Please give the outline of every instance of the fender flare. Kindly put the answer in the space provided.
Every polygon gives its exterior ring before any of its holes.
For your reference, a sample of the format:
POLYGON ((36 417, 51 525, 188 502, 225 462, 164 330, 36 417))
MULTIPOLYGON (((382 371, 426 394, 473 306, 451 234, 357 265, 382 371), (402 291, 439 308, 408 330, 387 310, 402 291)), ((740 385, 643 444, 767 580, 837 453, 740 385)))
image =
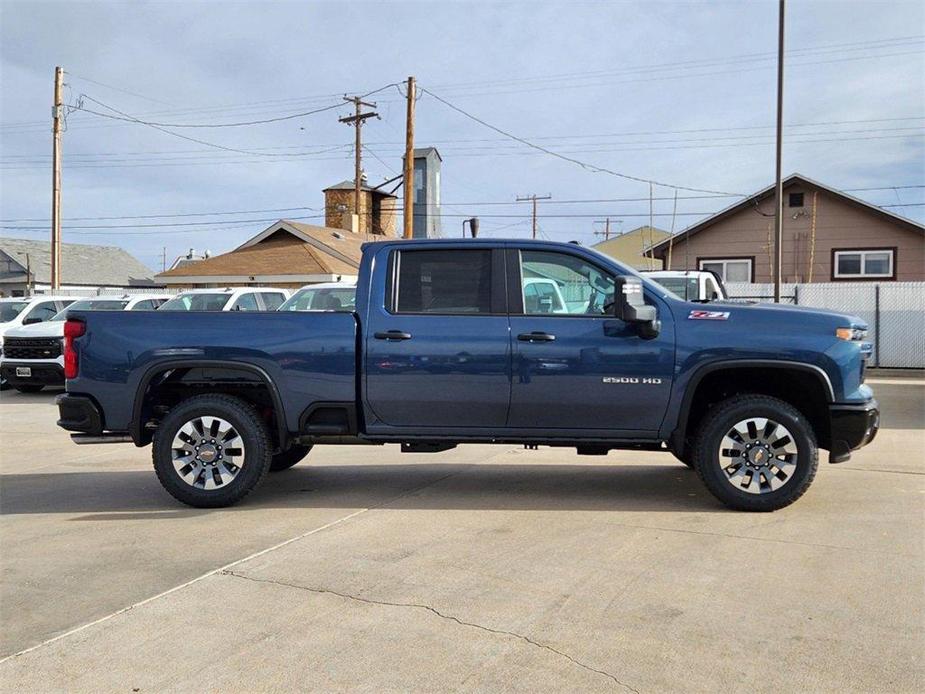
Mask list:
POLYGON ((827 402, 831 403, 835 401, 834 389, 827 373, 819 366, 802 362, 767 359, 735 359, 711 362, 698 367, 687 382, 680 409, 677 416, 675 427, 669 437, 670 448, 680 451, 687 433, 686 428, 694 395, 700 383, 708 374, 718 371, 740 368, 757 368, 782 369, 803 371, 812 374, 822 386, 827 398, 827 402))
POLYGON ((157 362, 146 369, 138 383, 133 403, 130 434, 136 446, 143 446, 143 425, 141 421, 141 412, 148 387, 155 376, 163 372, 183 368, 229 368, 254 373, 268 387, 277 415, 277 425, 281 451, 285 449, 289 438, 282 398, 275 383, 269 374, 262 368, 252 364, 230 360, 204 359, 175 359, 157 362))

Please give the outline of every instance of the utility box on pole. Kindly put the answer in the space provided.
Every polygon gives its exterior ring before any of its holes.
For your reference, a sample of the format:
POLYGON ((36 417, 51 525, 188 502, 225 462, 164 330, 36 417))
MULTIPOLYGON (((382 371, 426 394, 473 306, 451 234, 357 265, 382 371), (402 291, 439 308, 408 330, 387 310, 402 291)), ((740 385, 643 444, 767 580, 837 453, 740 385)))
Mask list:
POLYGON ((442 159, 437 149, 432 147, 414 149, 413 183, 414 189, 413 238, 438 238, 443 236, 442 229, 440 206, 441 165, 442 159))

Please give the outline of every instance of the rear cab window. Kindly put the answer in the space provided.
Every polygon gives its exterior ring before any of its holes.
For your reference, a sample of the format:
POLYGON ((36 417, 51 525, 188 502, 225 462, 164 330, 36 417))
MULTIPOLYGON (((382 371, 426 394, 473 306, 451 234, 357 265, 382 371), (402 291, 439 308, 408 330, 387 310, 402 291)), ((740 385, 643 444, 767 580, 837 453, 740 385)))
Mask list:
POLYGON ((493 254, 491 249, 448 249, 444 250, 422 250, 394 251, 391 260, 390 284, 387 301, 389 312, 403 314, 437 314, 468 315, 491 314, 493 308, 492 293, 493 254))

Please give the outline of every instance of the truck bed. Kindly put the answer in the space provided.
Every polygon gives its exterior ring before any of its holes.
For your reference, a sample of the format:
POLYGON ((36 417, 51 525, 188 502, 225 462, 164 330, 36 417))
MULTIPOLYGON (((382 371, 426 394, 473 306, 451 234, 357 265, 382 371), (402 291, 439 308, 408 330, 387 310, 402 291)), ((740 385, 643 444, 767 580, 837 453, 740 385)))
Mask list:
POLYGON ((146 380, 181 361, 186 365, 192 360, 204 367, 241 366, 260 371, 270 380, 285 403, 286 423, 290 431, 298 431, 300 414, 317 402, 356 402, 357 316, 348 312, 98 312, 87 311, 68 315, 86 322, 86 335, 79 340, 80 370, 78 378, 68 381, 68 392, 74 394, 91 393, 105 414, 104 428, 109 431, 130 431, 136 395, 146 380))

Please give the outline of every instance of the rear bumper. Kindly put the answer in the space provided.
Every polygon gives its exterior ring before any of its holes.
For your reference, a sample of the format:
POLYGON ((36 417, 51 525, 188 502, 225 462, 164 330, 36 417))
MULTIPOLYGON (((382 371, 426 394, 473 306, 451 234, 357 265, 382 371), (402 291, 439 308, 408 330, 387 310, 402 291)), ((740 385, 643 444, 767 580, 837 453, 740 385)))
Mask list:
POLYGON ((63 386, 65 382, 63 368, 55 362, 37 362, 4 360, 0 370, 4 379, 14 386, 25 385, 63 386), (28 367, 31 371, 31 375, 27 377, 16 375, 16 368, 28 367))
POLYGON ((65 393, 56 397, 56 403, 59 409, 60 418, 57 422, 58 426, 69 431, 97 435, 101 435, 103 428, 102 414, 96 404, 88 397, 65 393))
POLYGON ((856 405, 830 405, 830 463, 840 463, 849 459, 852 451, 861 448, 874 440, 879 429, 880 413, 877 401, 872 399, 868 402, 856 405))

